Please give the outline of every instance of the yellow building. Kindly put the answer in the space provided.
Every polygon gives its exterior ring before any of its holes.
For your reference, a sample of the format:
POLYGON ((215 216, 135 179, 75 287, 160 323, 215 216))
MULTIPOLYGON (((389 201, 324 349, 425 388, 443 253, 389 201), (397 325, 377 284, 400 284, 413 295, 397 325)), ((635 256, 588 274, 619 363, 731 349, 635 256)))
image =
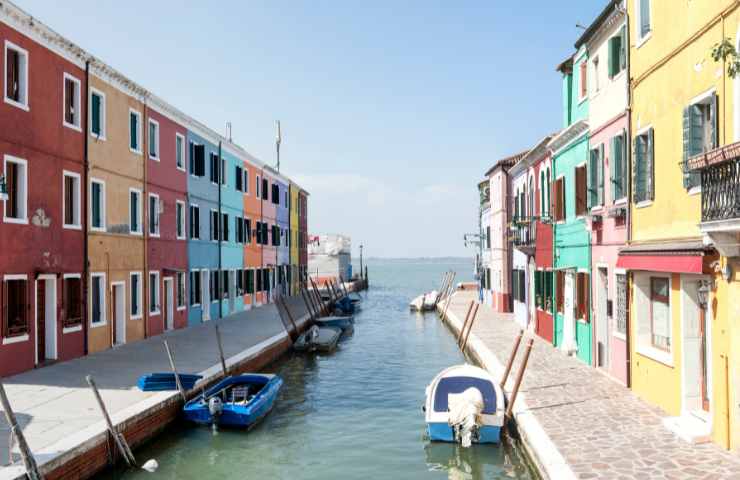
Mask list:
POLYGON ((629 244, 621 251, 618 266, 629 272, 630 323, 629 328, 631 389, 639 396, 667 411, 666 426, 685 438, 696 441, 707 437, 728 448, 737 446, 736 421, 738 411, 731 386, 735 376, 729 344, 730 337, 728 317, 738 309, 729 309, 727 293, 736 284, 724 285, 714 272, 719 256, 702 224, 702 205, 707 203, 707 192, 703 191, 701 175, 689 167, 689 160, 733 141, 733 97, 738 94, 734 81, 727 76, 725 65, 712 60, 712 48, 728 36, 736 42, 740 20, 738 2, 734 0, 702 0, 687 2, 659 0, 627 0, 630 28, 630 48, 632 168, 631 236, 629 244))

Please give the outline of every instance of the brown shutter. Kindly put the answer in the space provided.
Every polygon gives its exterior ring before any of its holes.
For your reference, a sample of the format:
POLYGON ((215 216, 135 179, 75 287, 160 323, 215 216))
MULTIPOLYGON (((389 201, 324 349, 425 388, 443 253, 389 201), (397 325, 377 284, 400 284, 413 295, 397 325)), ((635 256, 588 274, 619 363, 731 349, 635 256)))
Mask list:
POLYGON ((6 93, 9 98, 16 100, 18 99, 18 91, 19 87, 18 82, 18 54, 15 50, 9 49, 7 52, 7 62, 6 69, 7 73, 6 82, 6 93))
POLYGON ((576 212, 575 210, 576 215, 582 214, 585 210, 585 198, 584 192, 582 188, 582 184, 584 179, 583 171, 580 167, 576 167, 575 172, 575 184, 576 212))
POLYGON ((563 293, 564 284, 563 271, 556 271, 556 312, 563 312, 563 307, 564 291, 563 293))

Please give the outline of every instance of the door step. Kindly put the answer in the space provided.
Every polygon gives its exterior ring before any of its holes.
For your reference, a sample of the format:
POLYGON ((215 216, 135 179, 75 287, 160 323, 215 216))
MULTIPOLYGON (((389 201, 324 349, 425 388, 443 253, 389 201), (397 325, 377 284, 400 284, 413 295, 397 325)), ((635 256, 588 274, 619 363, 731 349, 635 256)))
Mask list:
POLYGON ((695 444, 707 443, 711 441, 711 426, 709 422, 692 413, 687 413, 677 417, 669 417, 663 418, 663 423, 666 428, 688 443, 695 444))

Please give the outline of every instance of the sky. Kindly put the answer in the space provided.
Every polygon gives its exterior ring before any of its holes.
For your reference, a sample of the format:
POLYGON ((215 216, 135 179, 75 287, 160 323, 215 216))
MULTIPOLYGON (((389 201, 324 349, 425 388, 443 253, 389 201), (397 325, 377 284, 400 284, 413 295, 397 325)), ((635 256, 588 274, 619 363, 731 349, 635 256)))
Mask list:
POLYGON ((463 244, 463 234, 477 231, 478 198, 477 184, 498 159, 531 147, 547 134, 561 127, 561 80, 555 65, 573 53, 573 44, 582 31, 575 24, 588 25, 606 4, 606 0, 531 0, 526 2, 484 1, 403 0, 345 1, 223 0, 217 2, 154 0, 96 0, 94 9, 88 0, 13 0, 24 10, 176 107, 222 134, 230 121, 234 140, 266 163, 275 163, 275 120, 282 124, 281 170, 309 191, 309 233, 342 233, 352 237, 354 255, 363 243, 365 255, 375 257, 424 257, 469 256, 474 252, 463 244))

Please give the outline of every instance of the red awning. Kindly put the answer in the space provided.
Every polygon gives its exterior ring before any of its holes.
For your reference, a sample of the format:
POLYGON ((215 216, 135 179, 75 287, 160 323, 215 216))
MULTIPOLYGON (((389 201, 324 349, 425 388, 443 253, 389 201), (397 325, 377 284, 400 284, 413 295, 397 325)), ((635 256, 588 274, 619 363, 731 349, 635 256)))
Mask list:
POLYGON ((679 273, 695 273, 699 274, 703 273, 703 256, 698 253, 694 255, 620 255, 617 262, 617 267, 629 270, 638 270, 664 272, 679 273))

